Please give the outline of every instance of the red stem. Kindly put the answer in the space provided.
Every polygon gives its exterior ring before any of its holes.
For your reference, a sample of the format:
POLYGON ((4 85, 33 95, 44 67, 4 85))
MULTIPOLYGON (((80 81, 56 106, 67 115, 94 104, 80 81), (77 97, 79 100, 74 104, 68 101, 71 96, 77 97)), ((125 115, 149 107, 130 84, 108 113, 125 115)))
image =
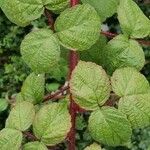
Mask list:
MULTIPOLYGON (((61 94, 65 91, 67 91, 69 88, 69 86, 65 86, 63 87, 59 90, 57 91, 53 94, 49 94, 45 96, 43 102, 45 102, 51 99, 57 99, 57 96, 59 100, 60 94, 61 94)), ((63 95, 61 95, 61 96, 62 96, 63 95)))
POLYGON ((101 31, 101 34, 106 36, 107 37, 112 38, 116 36, 117 36, 117 34, 105 31, 101 31))
MULTIPOLYGON (((75 128, 76 118, 76 114, 78 110, 77 106, 74 101, 72 97, 72 95, 70 92, 70 105, 69 112, 70 110, 71 120, 72 126, 69 133, 68 138, 69 143, 68 146, 68 150, 75 150, 75 135, 76 133, 75 128)), ((77 65, 78 61, 78 56, 77 52, 71 50, 69 56, 69 64, 70 62, 69 66, 69 70, 70 68, 69 73, 69 79, 71 78, 71 74, 76 65, 77 65)))
POLYGON ((70 0, 70 4, 72 8, 74 6, 78 4, 79 4, 79 0, 70 0))
MULTIPOLYGON (((75 150, 75 144, 76 146, 75 142, 76 130, 75 132, 76 128, 75 130, 76 119, 76 115, 78 110, 77 106, 74 101, 71 92, 70 95, 70 105, 69 112, 70 110, 71 120, 72 126, 69 133, 68 138, 69 143, 68 144, 68 150, 75 150)), ((78 56, 77 52, 72 50, 70 50, 69 59, 69 80, 71 77, 72 72, 77 64, 79 59, 78 56)), ((71 7, 72 7, 79 3, 79 0, 70 0, 70 3, 71 7)))
MULTIPOLYGON (((100 33, 105 36, 111 38, 113 38, 119 34, 109 32, 107 31, 101 31, 100 33)), ((135 40, 140 44, 147 46, 150 46, 150 41, 146 40, 148 41, 140 39, 133 39, 135 40)))
POLYGON ((35 137, 37 136, 35 136, 31 133, 27 131, 23 132, 22 132, 24 136, 30 139, 31 140, 36 141, 39 140, 35 137))
POLYGON ((139 43, 140 44, 147 46, 150 46, 150 41, 143 40, 141 39, 142 40, 137 40, 139 43))
POLYGON ((45 13, 44 11, 46 18, 47 16, 48 22, 48 24, 52 31, 53 30, 54 32, 54 20, 52 14, 49 10, 45 9, 45 13))

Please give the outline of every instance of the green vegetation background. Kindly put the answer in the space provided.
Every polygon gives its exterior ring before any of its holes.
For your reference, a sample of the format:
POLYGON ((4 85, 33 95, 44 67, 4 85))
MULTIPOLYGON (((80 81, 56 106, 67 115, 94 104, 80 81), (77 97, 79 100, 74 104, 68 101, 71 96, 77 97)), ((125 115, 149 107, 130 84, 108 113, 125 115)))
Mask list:
MULTIPOLYGON (((46 20, 44 16, 42 16, 42 18, 31 23, 31 25, 24 28, 22 28, 16 25, 11 23, 5 16, 1 10, 0 11, 0 97, 3 98, 12 98, 15 93, 19 92, 21 86, 26 77, 30 72, 31 71, 23 61, 21 58, 20 54, 19 49, 20 44, 25 35, 35 28, 46 27, 46 20)), ((132 139, 132 143, 129 149, 134 150, 147 150, 147 147, 150 146, 150 127, 147 127, 147 128, 134 131, 134 134, 132 139)), ((81 149, 92 142, 92 140, 86 128, 87 126, 87 116, 89 115, 85 115, 81 116, 78 116, 77 121, 77 146, 79 150, 81 149)), ((67 67, 66 63, 62 63, 63 69, 61 70, 59 69, 55 72, 51 74, 51 76, 47 75, 47 83, 46 88, 47 92, 57 89, 58 86, 64 82, 64 78, 66 74, 67 67)), ((145 54, 147 61, 147 63, 143 69, 142 72, 147 78, 150 82, 150 47, 144 47, 145 54)), ((118 26, 118 22, 115 15, 109 19, 106 22, 112 32, 115 32, 120 30, 118 26)), ((0 129, 4 128, 3 127, 9 111, 9 109, 4 112, 0 114, 0 129)), ((146 4, 138 3, 141 8, 146 15, 150 17, 150 4, 146 4)), ((110 147, 105 147, 106 149, 111 150, 127 150, 127 148, 123 147, 112 148, 110 147)))

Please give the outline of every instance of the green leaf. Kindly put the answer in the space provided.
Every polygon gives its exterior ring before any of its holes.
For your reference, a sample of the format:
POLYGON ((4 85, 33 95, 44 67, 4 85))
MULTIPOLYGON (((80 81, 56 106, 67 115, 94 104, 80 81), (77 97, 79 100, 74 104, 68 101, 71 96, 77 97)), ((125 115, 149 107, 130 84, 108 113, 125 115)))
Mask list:
POLYGON ((50 71, 50 77, 56 79, 57 81, 61 81, 62 79, 63 77, 63 79, 66 78, 68 70, 68 61, 62 58, 60 58, 60 60, 57 66, 55 66, 55 69, 50 69, 51 73, 50 71))
POLYGON ((48 150, 46 146, 42 143, 37 141, 33 142, 30 142, 26 144, 23 146, 23 150, 48 150))
POLYGON ((120 35, 116 37, 109 42, 102 52, 101 56, 102 55, 104 59, 102 59, 104 64, 108 71, 109 72, 112 74, 117 68, 126 67, 134 67, 138 70, 141 70, 144 65, 145 61, 145 58, 143 50, 141 46, 134 40, 129 40, 126 36, 122 35, 120 35))
POLYGON ((7 109, 8 105, 8 103, 6 99, 0 98, 0 112, 1 112, 7 109))
POLYGON ((100 110, 94 111, 91 115, 89 119, 89 124, 88 126, 90 133, 94 140, 95 140, 101 143, 111 146, 118 146, 122 145, 130 140, 132 132, 130 124, 125 115, 118 111, 117 109, 109 107, 104 107, 100 110))
POLYGON ((82 4, 84 5, 77 5, 71 8, 66 9, 65 11, 60 14, 55 23, 55 28, 57 36, 59 39, 61 44, 65 47, 69 49, 78 50, 80 51, 85 50, 92 46, 94 44, 95 44, 99 37, 100 23, 100 19, 97 13, 93 7, 87 4, 82 4))
POLYGON ((58 89, 60 86, 60 84, 58 83, 53 82, 55 83, 46 84, 46 88, 48 92, 52 92, 58 90, 58 89))
POLYGON ((11 111, 8 118, 7 117, 6 123, 6 127, 11 128, 17 129, 23 131, 27 130, 31 125, 35 116, 35 110, 33 104, 32 104, 28 102, 25 101, 21 102, 16 104, 16 105, 11 111))
POLYGON ((3 150, 19 150, 21 146, 22 138, 22 133, 19 131, 13 129, 5 128, 4 129, 0 131, 0 149, 3 150))
POLYGON ((102 150, 100 145, 99 145, 95 143, 92 144, 84 149, 85 150, 102 150))
POLYGON ((4 0, 2 3, 2 4, 1 8, 10 21, 11 21, 16 24, 20 26, 24 26, 28 25, 31 21, 36 19, 39 18, 44 11, 44 6, 43 8, 42 0, 4 0))
POLYGON ((44 90, 45 80, 44 75, 39 74, 39 75, 34 74, 36 73, 31 73, 26 79, 23 84, 22 89, 21 87, 21 92, 22 96, 25 101, 28 101, 34 104, 38 103, 42 101, 44 96, 44 90))
POLYGON ((137 5, 133 0, 120 0, 120 5, 118 9, 118 18, 122 29, 124 33, 128 35, 132 38, 143 38, 149 35, 150 35, 150 21, 143 13, 137 5))
POLYGON ((87 3, 94 7, 97 12, 99 15, 101 19, 101 21, 105 21, 106 19, 106 18, 110 17, 115 13, 117 12, 117 8, 119 3, 119 0, 104 0, 106 1, 102 0, 80 0, 84 3, 87 3))
POLYGON ((119 102, 119 109, 122 113, 126 114, 126 115, 132 126, 132 128, 137 129, 135 128, 140 128, 145 127, 149 125, 150 125, 150 94, 140 94, 138 95, 126 96, 121 98, 119 102))
POLYGON ((57 14, 61 12, 67 8, 69 7, 70 1, 68 0, 48 0, 48 3, 50 4, 46 5, 46 8, 57 14))
POLYGON ((28 25, 32 21, 36 19, 40 18, 40 16, 44 13, 44 9, 46 8, 54 12, 55 13, 59 13, 65 9, 65 8, 69 7, 69 0, 10 0, 1 0, 0 3, 0 5, 3 11, 8 18, 9 20, 18 25, 23 27, 28 25))
POLYGON ((37 138, 41 139, 42 142, 47 145, 52 146, 50 145, 55 145, 63 141, 67 135, 71 127, 71 120, 69 112, 68 112, 66 103, 52 103, 47 105, 46 105, 42 107, 36 115, 35 119, 33 123, 33 131, 37 138))
POLYGON ((107 75, 101 66, 96 65, 95 63, 89 62, 80 61, 74 70, 71 77, 70 84, 70 90, 72 94, 73 98, 77 104, 79 104, 82 108, 90 110, 94 110, 98 108, 100 104, 101 107, 105 102, 106 102, 110 95, 110 86, 109 79, 107 75))
MULTIPOLYGON (((87 128, 83 133, 83 141, 85 141, 89 143, 93 142, 93 140, 87 128)), ((85 147, 85 146, 84 145, 84 147, 85 147)))
POLYGON ((57 65, 60 58, 60 46, 57 39, 56 38, 51 30, 47 29, 39 29, 39 30, 29 33, 22 42, 21 47, 21 53, 24 60, 33 71, 39 73, 45 73, 50 72, 50 69, 55 67, 57 65))
POLYGON ((85 121, 83 116, 81 115, 79 116, 77 116, 76 121, 76 128, 77 130, 81 130, 81 131, 85 129, 87 125, 86 121, 85 121))
POLYGON ((131 124, 133 129, 140 128, 150 125, 150 95, 148 94, 150 90, 149 82, 147 81, 145 77, 136 70, 133 68, 131 68, 127 67, 129 68, 124 68, 116 70, 113 75, 111 79, 112 83, 112 88, 113 90, 117 95, 122 97, 119 101, 119 110, 126 115, 131 124))
MULTIPOLYGON (((100 35, 99 39, 92 47, 85 51, 81 51, 80 54, 80 59, 84 61, 89 61, 97 63, 98 65, 102 65, 103 61, 102 61, 104 58, 102 54, 103 54, 102 51, 106 45, 107 39, 106 41, 106 37, 105 37, 101 35, 100 35)), ((105 60, 106 62, 106 59, 105 60)))
MULTIPOLYGON (((16 97, 16 101, 17 103, 20 102, 24 101, 24 99, 21 93, 22 92, 18 93, 17 93, 16 97)), ((28 99, 27 100, 28 102, 28 99)), ((29 101, 30 103, 30 100, 29 101)))
POLYGON ((1 0, 0 3, 0 9, 2 5, 4 0, 1 0))
POLYGON ((11 64, 4 64, 5 69, 5 73, 8 74, 12 73, 14 70, 14 66, 11 64))
POLYGON ((113 73, 113 75, 111 79, 111 83, 113 91, 119 96, 121 97, 123 96, 132 95, 148 93, 148 92, 150 89, 149 83, 144 76, 135 69, 133 68, 128 67, 124 68, 118 69, 113 73))

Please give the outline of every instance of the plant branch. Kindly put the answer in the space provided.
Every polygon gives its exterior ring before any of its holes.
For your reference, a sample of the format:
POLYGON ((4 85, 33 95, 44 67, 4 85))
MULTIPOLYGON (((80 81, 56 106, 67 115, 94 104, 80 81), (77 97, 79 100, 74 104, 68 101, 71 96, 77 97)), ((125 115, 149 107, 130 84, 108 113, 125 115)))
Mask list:
POLYGON ((23 131, 25 132, 22 132, 24 136, 34 141, 35 141, 39 140, 35 137, 37 136, 35 136, 31 133, 27 131, 23 131))
POLYGON ((70 0, 70 6, 72 7, 78 4, 79 4, 79 0, 70 0))
POLYGON ((45 8, 45 12, 44 10, 45 16, 46 16, 48 20, 48 24, 53 31, 54 31, 54 20, 51 12, 45 8))
MULTIPOLYGON (((113 38, 119 34, 109 32, 101 31, 100 33, 105 36, 109 38, 113 38)), ((146 40, 139 39, 135 39, 139 44, 147 46, 150 46, 150 41, 146 40)))
MULTIPOLYGON (((71 120, 72 126, 68 135, 68 150, 75 150, 76 144, 75 145, 76 130, 75 132, 76 128, 75 126, 76 122, 76 116, 78 109, 77 111, 77 106, 73 99, 71 92, 70 93, 70 104, 69 111, 71 116, 71 120)), ((78 54, 76 51, 70 50, 69 59, 69 80, 70 80, 72 72, 77 64, 79 59, 78 54)), ((70 3, 71 7, 72 7, 79 3, 79 0, 70 0, 70 3)))
POLYGON ((136 39, 138 43, 139 41, 139 44, 147 46, 150 46, 150 41, 147 40, 137 39, 136 39))
POLYGON ((117 36, 117 34, 105 31, 101 31, 100 33, 105 36, 109 38, 115 38, 113 37, 117 36))
MULTIPOLYGON (((68 135, 68 139, 69 143, 68 146, 68 150, 75 150, 75 136, 76 132, 75 129, 76 115, 77 111, 79 111, 77 108, 77 106, 74 101, 71 92, 70 94, 70 105, 69 109, 71 117, 71 120, 72 126, 68 135)), ((70 80, 71 76, 73 70, 77 64, 78 62, 78 56, 77 52, 71 50, 69 56, 69 64, 70 62, 69 67, 69 72, 70 70, 69 74, 69 78, 70 80)))
POLYGON ((62 95, 66 90, 67 92, 69 88, 68 84, 67 86, 64 86, 55 92, 53 93, 47 94, 44 98, 43 102, 45 102, 51 99, 55 100, 58 99, 62 98, 64 96, 62 95))

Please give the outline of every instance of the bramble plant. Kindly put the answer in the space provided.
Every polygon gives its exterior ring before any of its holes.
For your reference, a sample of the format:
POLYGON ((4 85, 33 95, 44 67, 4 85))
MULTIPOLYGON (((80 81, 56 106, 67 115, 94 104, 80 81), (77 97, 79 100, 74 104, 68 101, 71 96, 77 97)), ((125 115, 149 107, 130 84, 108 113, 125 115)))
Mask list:
MULTIPOLYGON (((77 113, 90 113, 88 124, 88 131, 95 142, 84 149, 87 150, 100 150, 102 144, 110 146, 126 146, 130 145, 132 133, 132 129, 142 128, 150 125, 150 87, 149 83, 144 76, 139 71, 144 67, 145 61, 144 53, 141 45, 145 45, 149 46, 150 42, 140 39, 150 36, 150 21, 143 13, 133 0, 80 0, 73 0, 0 0, 0 6, 1 8, 10 21, 20 26, 24 27, 30 24, 30 22, 39 18, 44 14, 48 20, 49 27, 37 29, 30 32, 23 40, 20 47, 23 60, 33 71, 26 79, 23 84, 20 93, 18 93, 13 103, 11 103, 11 110, 5 124, 5 128, 0 131, 0 150, 17 150, 21 149, 26 150, 46 150, 58 144, 66 141, 68 150, 76 150, 75 140, 76 134, 75 127, 77 113), (59 64, 68 56, 69 58, 68 77, 66 77, 66 83, 55 92, 45 95, 45 74, 53 71, 60 67, 59 64), (116 13, 123 33, 119 34, 101 31, 101 23, 116 13), (55 20, 52 14, 57 14, 55 20), (107 42, 107 37, 112 39, 107 42)), ((8 106, 8 102, 4 99, 0 99, 0 112, 4 111, 8 106)), ((56 84, 54 85, 57 89, 60 86, 56 84)))

